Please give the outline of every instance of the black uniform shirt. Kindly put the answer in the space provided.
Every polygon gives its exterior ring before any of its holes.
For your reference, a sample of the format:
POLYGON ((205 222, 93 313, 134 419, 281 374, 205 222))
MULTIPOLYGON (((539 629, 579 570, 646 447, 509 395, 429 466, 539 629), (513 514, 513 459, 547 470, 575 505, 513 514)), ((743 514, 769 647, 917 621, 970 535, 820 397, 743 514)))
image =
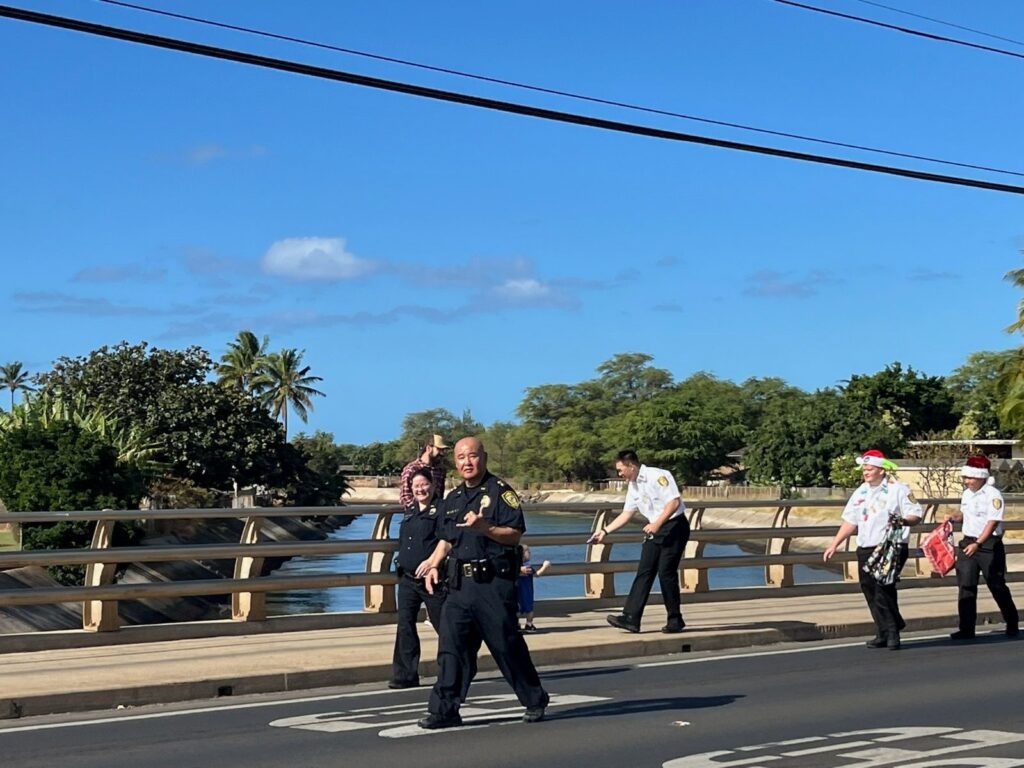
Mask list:
POLYGON ((400 547, 398 555, 398 566, 411 575, 421 563, 433 554, 439 538, 438 531, 441 518, 437 503, 432 503, 424 510, 420 510, 419 505, 415 502, 406 508, 399 530, 400 547))
POLYGON ((457 527, 457 523, 463 523, 467 512, 483 510, 484 516, 491 524, 526 531, 526 526, 519 498, 513 489, 501 480, 488 472, 477 486, 470 488, 463 483, 451 491, 443 502, 443 520, 439 536, 452 544, 451 556, 459 560, 472 560, 497 557, 507 553, 513 549, 497 542, 474 529, 457 527))

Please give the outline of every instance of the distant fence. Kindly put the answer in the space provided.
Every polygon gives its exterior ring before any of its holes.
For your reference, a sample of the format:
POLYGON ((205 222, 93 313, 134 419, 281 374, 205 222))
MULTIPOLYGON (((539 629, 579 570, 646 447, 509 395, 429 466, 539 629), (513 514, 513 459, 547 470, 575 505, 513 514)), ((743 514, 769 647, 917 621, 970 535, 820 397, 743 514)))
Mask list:
MULTIPOLYGON (((81 602, 84 629, 92 631, 119 630, 118 601, 205 595, 231 595, 232 617, 239 622, 266 620, 265 593, 289 590, 351 586, 364 588, 364 612, 394 613, 396 575, 389 569, 398 544, 390 535, 392 519, 403 511, 396 506, 379 504, 329 508, 319 507, 78 512, 8 513, 7 521, 21 524, 83 521, 96 523, 91 547, 78 549, 0 552, 0 570, 24 566, 87 565, 84 586, 0 590, 0 607, 81 602), (239 544, 170 545, 122 547, 111 546, 116 521, 147 520, 209 520, 231 518, 245 520, 239 544), (346 516, 375 515, 371 539, 288 542, 261 541, 261 530, 269 518, 346 516), (114 584, 117 563, 235 559, 233 578, 151 583, 114 584), (364 571, 286 576, 262 576, 264 558, 357 553, 367 555, 364 571)), ((705 500, 689 498, 687 511, 692 532, 680 570, 682 591, 698 595, 709 591, 708 569, 763 565, 765 586, 726 591, 728 596, 716 595, 716 599, 740 599, 766 594, 765 587, 775 594, 834 593, 856 589, 856 554, 851 541, 832 560, 843 568, 844 582, 794 584, 793 569, 796 564, 820 565, 825 541, 835 534, 838 522, 820 526, 789 526, 790 513, 801 508, 835 507, 837 519, 844 500, 705 500), (770 526, 711 530, 704 526, 707 512, 717 509, 763 510, 772 517, 770 526), (709 542, 765 542, 763 553, 704 557, 704 547, 709 542), (793 539, 822 539, 822 548, 809 553, 790 552, 793 539)), ((618 504, 604 503, 528 504, 525 511, 585 513, 589 519, 587 529, 523 537, 533 547, 585 545, 584 561, 552 564, 549 575, 583 575, 582 597, 594 600, 617 600, 613 574, 635 570, 637 562, 611 559, 616 543, 636 541, 636 530, 615 533, 600 544, 584 545, 585 537, 609 523, 620 510, 618 504)), ((904 588, 952 583, 930 578, 927 563, 916 554, 904 569, 904 588)), ((921 499, 925 512, 924 523, 914 527, 913 548, 921 534, 934 526, 940 507, 959 504, 959 499, 921 499)), ((1007 543, 1007 553, 1024 552, 1024 543, 1007 543)), ((1024 504, 1024 496, 1007 496, 1007 506, 1024 504)), ((1007 530, 1024 530, 1024 522, 1006 522, 1007 530)), ((1010 580, 1019 580, 1024 574, 1011 574, 1010 580)))

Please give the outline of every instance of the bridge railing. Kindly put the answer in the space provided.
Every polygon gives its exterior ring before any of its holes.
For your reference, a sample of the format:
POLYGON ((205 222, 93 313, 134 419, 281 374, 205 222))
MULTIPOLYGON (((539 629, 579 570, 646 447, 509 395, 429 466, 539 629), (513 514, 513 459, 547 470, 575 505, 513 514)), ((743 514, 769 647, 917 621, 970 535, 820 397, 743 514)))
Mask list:
MULTIPOLYGON (((392 520, 403 511, 396 505, 361 504, 339 507, 280 507, 237 509, 136 510, 71 512, 10 513, 2 519, 16 524, 79 521, 96 523, 91 545, 87 548, 0 552, 0 571, 25 566, 86 565, 83 586, 0 590, 0 606, 82 603, 83 629, 91 631, 119 630, 118 601, 231 594, 233 620, 258 621, 266 619, 265 595, 269 592, 337 587, 364 587, 364 611, 394 613, 396 577, 390 567, 399 543, 391 538, 392 520), (112 545, 114 524, 120 521, 205 520, 240 519, 244 522, 239 543, 116 547, 112 545), (370 539, 281 542, 261 541, 261 532, 267 518, 353 517, 375 515, 370 539), (234 577, 151 583, 113 583, 117 564, 234 558, 234 577), (365 553, 367 566, 361 572, 261 576, 265 558, 365 553)), ((824 542, 835 534, 843 499, 758 501, 696 500, 686 509, 692 532, 680 569, 682 591, 696 594, 709 592, 708 570, 715 568, 764 566, 765 584, 782 594, 795 591, 794 565, 821 565, 824 542), (770 526, 738 528, 706 527, 708 510, 772 510, 770 526), (765 542, 763 553, 705 557, 703 548, 710 542, 765 542), (791 513, 802 508, 836 508, 835 521, 825 525, 790 526, 791 513), (822 539, 821 546, 804 552, 791 551, 797 540, 822 539)), ((523 537, 532 548, 572 545, 584 545, 584 561, 552 564, 549 576, 583 575, 583 598, 615 599, 614 574, 635 571, 637 561, 612 559, 616 544, 637 542, 637 531, 615 533, 599 544, 585 544, 590 534, 606 525, 622 508, 609 501, 592 503, 525 504, 527 519, 531 512, 571 512, 591 515, 589 529, 523 537)), ((905 587, 941 585, 951 582, 928 578, 931 569, 917 551, 919 538, 934 527, 941 507, 957 507, 959 498, 923 499, 924 521, 912 529, 912 556, 903 573, 905 587)), ((815 584, 817 591, 836 592, 856 587, 856 557, 851 539, 832 561, 842 566, 844 581, 815 584)), ((765 594, 764 586, 729 592, 733 598, 765 594)), ((1007 554, 1024 552, 1024 544, 1008 541, 1007 554)), ((1024 530, 1024 521, 1003 523, 1008 530, 1024 530)), ((1007 507, 1024 502, 1024 497, 1007 496, 1007 507)), ((1024 573, 1013 573, 1010 580, 1024 579, 1024 573)))

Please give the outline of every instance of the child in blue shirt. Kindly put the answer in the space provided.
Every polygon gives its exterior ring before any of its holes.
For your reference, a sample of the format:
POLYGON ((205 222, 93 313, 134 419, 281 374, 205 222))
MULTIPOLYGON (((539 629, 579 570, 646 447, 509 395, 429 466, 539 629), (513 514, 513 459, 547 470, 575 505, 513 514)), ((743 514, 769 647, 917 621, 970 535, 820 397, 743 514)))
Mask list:
POLYGON ((531 563, 531 558, 529 546, 524 544, 522 548, 522 564, 516 582, 516 589, 519 615, 525 618, 525 623, 520 630, 525 633, 531 633, 537 631, 534 622, 534 589, 533 578, 544 574, 551 565, 550 560, 545 560, 539 568, 534 568, 531 563))

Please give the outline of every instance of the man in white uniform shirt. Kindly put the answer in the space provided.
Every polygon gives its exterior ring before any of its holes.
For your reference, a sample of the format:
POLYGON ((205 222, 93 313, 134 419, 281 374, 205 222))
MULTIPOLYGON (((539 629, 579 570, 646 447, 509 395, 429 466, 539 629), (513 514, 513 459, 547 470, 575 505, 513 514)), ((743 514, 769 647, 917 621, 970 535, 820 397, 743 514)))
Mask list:
POLYGON ((680 609, 679 565, 690 531, 683 503, 671 472, 641 464, 635 451, 623 450, 617 456, 616 469, 620 477, 628 481, 628 489, 623 511, 607 526, 596 532, 590 539, 590 543, 600 543, 610 533, 626 525, 635 514, 640 513, 647 521, 643 528, 645 536, 637 572, 622 614, 606 617, 612 626, 634 633, 639 632, 642 615, 648 600, 655 576, 657 574, 668 621, 661 631, 668 633, 679 633, 685 626, 680 609))
POLYGON ((965 488, 962 497, 960 511, 946 516, 946 520, 962 521, 963 536, 956 554, 956 576, 959 589, 958 594, 959 630, 951 634, 953 640, 968 640, 975 637, 979 576, 984 575, 985 581, 1006 623, 1006 636, 1015 637, 1019 634, 1018 612, 1006 583, 1006 555, 1002 537, 1003 531, 1004 502, 1001 492, 994 487, 990 472, 991 464, 987 456, 970 456, 962 469, 962 478, 965 488))
POLYGON ((865 644, 870 648, 886 647, 891 650, 898 650, 901 644, 899 632, 903 629, 904 623, 898 609, 896 583, 883 584, 864 568, 873 552, 886 536, 891 514, 900 518, 903 525, 901 536, 902 540, 895 566, 897 576, 908 556, 909 526, 920 522, 923 512, 907 485, 889 477, 886 470, 896 470, 896 465, 885 457, 881 451, 872 448, 857 458, 864 481, 849 499, 842 514, 841 526, 823 556, 824 562, 830 560, 840 545, 856 531, 858 572, 860 585, 876 628, 876 636, 865 644))

